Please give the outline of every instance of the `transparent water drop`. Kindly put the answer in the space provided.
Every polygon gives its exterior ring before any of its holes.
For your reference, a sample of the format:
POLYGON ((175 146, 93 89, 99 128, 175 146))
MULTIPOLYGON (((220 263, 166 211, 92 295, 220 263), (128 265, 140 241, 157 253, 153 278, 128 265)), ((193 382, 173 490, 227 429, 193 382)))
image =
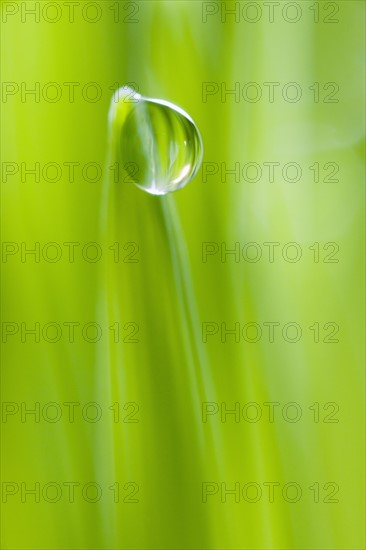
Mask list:
POLYGON ((146 98, 137 93, 129 87, 123 87, 116 91, 112 100, 110 112, 110 123, 114 130, 114 137, 118 157, 129 174, 129 178, 140 188, 151 194, 158 195, 163 195, 181 188, 190 182, 200 167, 203 155, 203 149, 202 140, 198 129, 191 117, 182 109, 171 103, 163 100, 146 98))

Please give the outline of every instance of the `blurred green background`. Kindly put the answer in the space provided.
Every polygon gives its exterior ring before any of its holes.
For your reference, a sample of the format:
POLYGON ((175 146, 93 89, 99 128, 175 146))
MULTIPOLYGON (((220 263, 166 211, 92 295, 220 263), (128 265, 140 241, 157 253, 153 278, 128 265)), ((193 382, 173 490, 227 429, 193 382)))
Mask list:
POLYGON ((2 547, 12 549, 364 549, 364 479, 363 264, 365 3, 360 1, 273 3, 174 1, 105 2, 6 2, 2 2, 2 263, 2 547), (187 187, 166 197, 152 197, 109 169, 118 160, 108 148, 108 110, 114 89, 128 83, 144 95, 174 102, 190 114, 201 131, 205 150, 203 168, 187 187), (256 322, 263 331, 258 341, 223 334, 222 322, 230 329, 256 322), (249 244, 248 257, 259 248, 263 255, 256 263, 220 252, 249 244), (289 342, 281 333, 287 322, 301 327, 299 342, 289 342), (302 167, 299 182, 283 176, 282 169, 289 162, 302 167), (260 164, 262 175, 256 182, 249 165, 248 179, 241 173, 247 162, 260 164), (43 167, 51 162, 61 166, 61 177, 51 170, 44 178, 43 167), (291 241, 301 253, 299 261, 288 261, 296 249, 283 249, 291 241), (96 162, 103 173, 85 172, 81 168, 96 162), (202 260, 206 242, 213 243, 215 253, 202 260), (40 323, 40 340, 24 331, 40 323), (278 163, 272 182, 264 163, 278 163), (273 341, 268 336, 268 323, 278 323, 273 341), (220 94, 235 87, 239 83, 240 96, 220 94), (24 172, 40 164, 40 178, 24 172), (259 409, 262 418, 250 423, 242 411, 253 417, 259 409), (240 410, 240 416, 220 414, 226 408, 240 410), (272 262, 266 243, 277 243, 272 262), (66 163, 79 163, 71 179, 66 163), (39 245, 39 257, 23 252, 39 245), (278 403, 271 422, 268 403, 278 403), (240 174, 223 174, 240 163, 240 174), (214 333, 203 340, 206 322, 214 333), (207 401, 213 413, 203 422, 207 401), (269 96, 269 82, 275 83, 273 102, 269 96), (92 261, 94 250, 102 250, 102 258, 92 261), (73 245, 76 258, 71 263, 68 252, 73 245), (212 95, 202 95, 210 82, 212 95), (252 103, 258 88, 263 97, 252 103), (287 83, 297 84, 284 95, 287 83), (299 101, 290 100, 301 89, 299 101), (275 496, 269 499, 270 482, 275 496))

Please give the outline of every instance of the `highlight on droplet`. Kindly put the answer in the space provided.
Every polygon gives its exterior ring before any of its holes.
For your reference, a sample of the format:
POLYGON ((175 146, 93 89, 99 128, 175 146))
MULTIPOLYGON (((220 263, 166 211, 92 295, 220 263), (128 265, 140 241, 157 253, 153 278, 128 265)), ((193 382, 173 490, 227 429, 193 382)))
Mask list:
POLYGON ((130 167, 128 181, 132 181, 140 188, 153 195, 163 195, 181 188, 188 184, 194 177, 201 166, 203 155, 203 145, 199 130, 193 120, 184 110, 170 102, 159 99, 153 99, 144 97, 126 85, 118 89, 112 98, 109 114, 109 121, 112 132, 112 140, 117 157, 125 167, 130 167))

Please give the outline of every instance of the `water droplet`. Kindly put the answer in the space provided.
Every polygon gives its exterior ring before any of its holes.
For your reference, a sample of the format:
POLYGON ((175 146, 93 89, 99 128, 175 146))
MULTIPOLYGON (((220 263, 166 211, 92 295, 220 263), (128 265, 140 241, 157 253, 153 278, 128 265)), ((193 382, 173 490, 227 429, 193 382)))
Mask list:
POLYGON ((203 152, 202 140, 198 129, 191 117, 182 109, 171 103, 163 100, 146 98, 135 92, 130 87, 123 87, 116 91, 112 100, 109 119, 113 129, 118 158, 127 170, 129 174, 128 181, 132 181, 140 188, 153 195, 163 195, 181 188, 190 182, 197 172, 202 162, 203 152))

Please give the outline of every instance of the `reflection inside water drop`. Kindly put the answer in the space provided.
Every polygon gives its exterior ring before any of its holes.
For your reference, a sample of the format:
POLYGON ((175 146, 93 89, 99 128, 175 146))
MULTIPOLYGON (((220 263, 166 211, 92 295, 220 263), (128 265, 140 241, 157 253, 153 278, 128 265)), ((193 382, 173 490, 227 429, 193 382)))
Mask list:
POLYGON ((203 149, 201 137, 197 127, 190 116, 184 111, 175 105, 163 100, 145 98, 135 92, 130 88, 126 87, 118 89, 113 98, 110 113, 110 122, 116 127, 117 153, 128 174, 126 181, 132 181, 140 188, 154 195, 163 195, 181 188, 191 181, 200 167, 202 161, 203 149))

